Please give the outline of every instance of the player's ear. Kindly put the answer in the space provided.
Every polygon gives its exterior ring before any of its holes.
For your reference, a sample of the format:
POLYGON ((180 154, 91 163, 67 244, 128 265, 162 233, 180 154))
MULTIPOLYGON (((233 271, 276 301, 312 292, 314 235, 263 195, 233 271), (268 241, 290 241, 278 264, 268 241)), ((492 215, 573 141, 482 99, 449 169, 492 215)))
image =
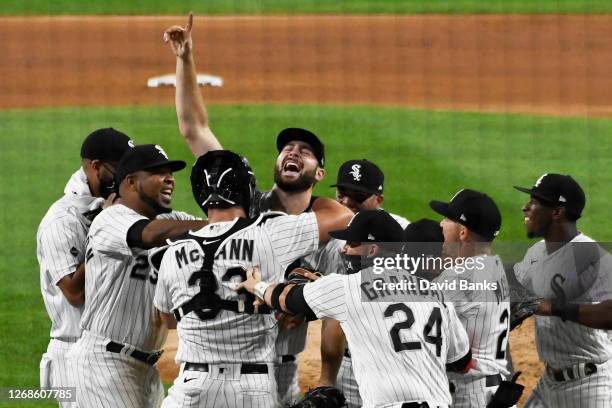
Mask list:
POLYGON ((321 167, 317 167, 317 169, 315 173, 315 178, 316 182, 318 182, 322 180, 325 176, 326 172, 324 168, 321 167))
POLYGON ((467 242, 470 238, 470 230, 466 227, 462 225, 460 225, 459 236, 459 240, 462 242, 467 242))
POLYGON ((369 244, 366 248, 366 256, 370 258, 375 256, 377 254, 379 250, 379 246, 376 244, 369 244))
POLYGON ((384 198, 382 194, 377 194, 376 196, 375 194, 375 199, 379 207, 383 205, 382 204, 384 200, 384 198))
POLYGON ((133 191, 137 191, 138 179, 137 175, 135 174, 131 174, 126 176, 123 183, 125 184, 126 188, 133 191))
POLYGON ((566 208, 562 206, 557 206, 552 209, 552 213, 551 214, 553 221, 557 221, 557 222, 566 220, 566 208))

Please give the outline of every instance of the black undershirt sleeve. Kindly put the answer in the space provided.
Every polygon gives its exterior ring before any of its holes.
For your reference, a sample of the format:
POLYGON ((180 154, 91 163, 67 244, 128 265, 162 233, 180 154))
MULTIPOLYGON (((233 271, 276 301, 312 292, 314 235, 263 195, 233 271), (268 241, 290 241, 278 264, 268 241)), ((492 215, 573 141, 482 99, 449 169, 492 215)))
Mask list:
POLYGON ((300 284, 293 287, 288 293, 285 299, 285 303, 288 310, 292 313, 297 314, 301 314, 305 315, 307 321, 317 320, 316 316, 305 300, 303 293, 304 284, 300 284))
POLYGON ((127 243, 130 248, 138 247, 144 249, 149 249, 142 241, 142 235, 143 231, 146 227, 151 221, 147 219, 141 219, 133 224, 129 229, 127 233, 126 240, 127 243))

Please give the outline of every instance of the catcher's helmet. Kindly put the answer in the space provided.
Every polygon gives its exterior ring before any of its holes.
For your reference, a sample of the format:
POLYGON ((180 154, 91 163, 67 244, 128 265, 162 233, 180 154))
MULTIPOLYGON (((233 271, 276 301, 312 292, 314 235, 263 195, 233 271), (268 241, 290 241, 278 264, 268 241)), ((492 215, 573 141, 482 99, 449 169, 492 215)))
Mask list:
POLYGON ((207 215, 207 208, 227 208, 240 205, 248 215, 250 204, 256 188, 256 178, 246 159, 233 152, 226 150, 214 150, 199 157, 192 168, 191 177, 192 192, 197 203, 207 215))

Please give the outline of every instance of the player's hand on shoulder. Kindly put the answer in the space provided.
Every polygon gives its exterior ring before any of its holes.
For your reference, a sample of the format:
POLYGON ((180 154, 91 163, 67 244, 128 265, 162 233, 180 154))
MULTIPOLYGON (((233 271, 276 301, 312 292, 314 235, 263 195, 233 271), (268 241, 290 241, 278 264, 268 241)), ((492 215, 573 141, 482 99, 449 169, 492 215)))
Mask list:
POLYGON ((105 209, 110 207, 116 203, 118 199, 118 197, 116 193, 111 193, 105 200, 102 206, 102 209, 105 209))
POLYGON ((193 21, 193 14, 191 11, 188 15, 188 20, 184 28, 178 25, 172 26, 165 30, 163 38, 166 43, 170 43, 171 48, 177 57, 182 58, 191 53, 192 41, 191 33, 193 21))

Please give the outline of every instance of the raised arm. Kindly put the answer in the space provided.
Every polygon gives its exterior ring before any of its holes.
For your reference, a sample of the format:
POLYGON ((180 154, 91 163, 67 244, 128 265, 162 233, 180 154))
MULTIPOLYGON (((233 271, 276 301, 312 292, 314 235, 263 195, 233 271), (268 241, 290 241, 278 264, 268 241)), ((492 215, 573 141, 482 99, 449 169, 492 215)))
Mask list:
POLYGON ((164 31, 164 41, 169 43, 176 56, 176 96, 175 100, 180 132, 184 138, 194 156, 198 157, 209 151, 222 149, 221 145, 209 126, 208 114, 197 83, 197 77, 192 50, 192 38, 191 34, 193 22, 193 15, 190 11, 186 27, 173 26, 164 31))

